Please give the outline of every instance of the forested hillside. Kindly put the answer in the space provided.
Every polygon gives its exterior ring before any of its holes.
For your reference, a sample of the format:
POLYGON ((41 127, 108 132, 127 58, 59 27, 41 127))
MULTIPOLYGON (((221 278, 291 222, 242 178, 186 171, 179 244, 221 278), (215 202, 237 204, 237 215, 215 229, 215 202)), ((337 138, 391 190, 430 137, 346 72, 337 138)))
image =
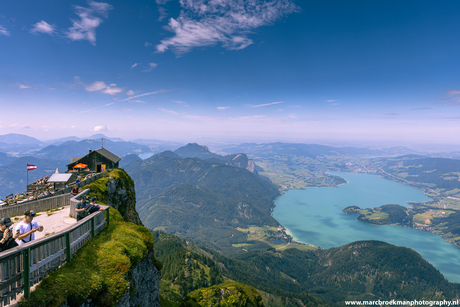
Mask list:
MULTIPOLYGON (((243 168, 230 166, 220 163, 201 160, 197 158, 182 158, 171 152, 164 152, 143 161, 136 161, 130 164, 125 168, 135 182, 137 198, 137 209, 146 226, 153 229, 161 229, 215 248, 224 250, 228 252, 237 251, 231 245, 246 240, 245 235, 235 229, 238 227, 246 227, 250 225, 262 225, 277 226, 277 222, 270 216, 270 211, 273 205, 273 200, 280 194, 274 185, 243 168)), ((251 248, 267 248, 265 244, 257 242, 251 248)))

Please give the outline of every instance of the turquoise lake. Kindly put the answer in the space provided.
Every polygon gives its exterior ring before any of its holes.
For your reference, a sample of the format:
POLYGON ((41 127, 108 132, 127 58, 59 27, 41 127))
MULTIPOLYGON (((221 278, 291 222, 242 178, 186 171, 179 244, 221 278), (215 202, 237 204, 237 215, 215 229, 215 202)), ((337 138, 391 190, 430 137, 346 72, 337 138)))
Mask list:
POLYGON ((347 180, 347 184, 340 185, 336 188, 307 188, 303 190, 292 190, 288 191, 276 200, 273 216, 280 224, 287 228, 296 240, 324 248, 337 247, 357 240, 380 240, 398 246, 403 246, 413 249, 440 271, 448 281, 460 283, 460 249, 453 245, 448 243, 441 237, 431 233, 397 226, 377 226, 358 221, 356 215, 348 215, 341 212, 345 207, 354 205, 364 208, 372 208, 387 204, 397 204, 408 207, 408 202, 423 202, 431 200, 420 190, 373 175, 342 172, 330 172, 330 174, 341 177, 347 180))

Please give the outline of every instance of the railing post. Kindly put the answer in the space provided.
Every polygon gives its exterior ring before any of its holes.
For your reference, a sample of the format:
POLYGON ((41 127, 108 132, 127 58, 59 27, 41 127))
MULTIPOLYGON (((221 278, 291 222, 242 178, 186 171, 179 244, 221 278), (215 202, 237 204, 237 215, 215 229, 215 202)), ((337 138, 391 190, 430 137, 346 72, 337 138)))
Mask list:
POLYGON ((66 254, 67 262, 70 263, 71 263, 71 254, 70 233, 68 232, 65 233, 66 254))
POLYGON ((91 221, 91 237, 94 238, 95 236, 95 228, 94 217, 92 217, 90 221, 91 221))
POLYGON ((30 248, 28 248, 22 251, 23 257, 23 263, 24 267, 23 268, 23 272, 24 290, 24 297, 29 299, 30 295, 30 248))

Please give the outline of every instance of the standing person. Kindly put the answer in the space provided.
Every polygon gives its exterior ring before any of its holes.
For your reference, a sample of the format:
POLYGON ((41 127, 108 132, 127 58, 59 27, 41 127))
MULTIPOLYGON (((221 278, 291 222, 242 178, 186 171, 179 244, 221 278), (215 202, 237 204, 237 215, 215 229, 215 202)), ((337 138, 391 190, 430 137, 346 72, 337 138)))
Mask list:
POLYGON ((21 245, 29 242, 35 240, 35 232, 38 231, 43 231, 44 227, 40 225, 34 220, 33 219, 36 215, 34 211, 33 210, 29 210, 24 213, 26 214, 25 215, 23 221, 19 223, 16 227, 16 233, 19 233, 19 237, 18 235, 17 240, 18 245, 21 245))
POLYGON ((0 220, 0 235, 1 239, 0 242, 0 251, 4 251, 8 249, 12 248, 18 245, 15 240, 15 239, 19 237, 19 233, 12 234, 14 233, 13 228, 11 227, 13 223, 12 223, 10 218, 9 217, 5 217, 0 220))
POLYGON ((75 210, 76 213, 77 211, 77 222, 82 219, 86 217, 86 210, 88 206, 88 204, 86 200, 86 196, 84 194, 81 198, 81 199, 77 204, 75 210))

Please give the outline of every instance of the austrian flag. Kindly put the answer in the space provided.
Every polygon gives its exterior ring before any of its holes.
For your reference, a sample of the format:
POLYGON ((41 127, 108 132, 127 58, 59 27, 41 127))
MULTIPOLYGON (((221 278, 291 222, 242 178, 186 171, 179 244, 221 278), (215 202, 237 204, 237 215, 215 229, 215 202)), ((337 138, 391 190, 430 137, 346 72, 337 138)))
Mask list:
POLYGON ((37 165, 35 165, 27 164, 27 171, 33 170, 37 168, 37 165))

